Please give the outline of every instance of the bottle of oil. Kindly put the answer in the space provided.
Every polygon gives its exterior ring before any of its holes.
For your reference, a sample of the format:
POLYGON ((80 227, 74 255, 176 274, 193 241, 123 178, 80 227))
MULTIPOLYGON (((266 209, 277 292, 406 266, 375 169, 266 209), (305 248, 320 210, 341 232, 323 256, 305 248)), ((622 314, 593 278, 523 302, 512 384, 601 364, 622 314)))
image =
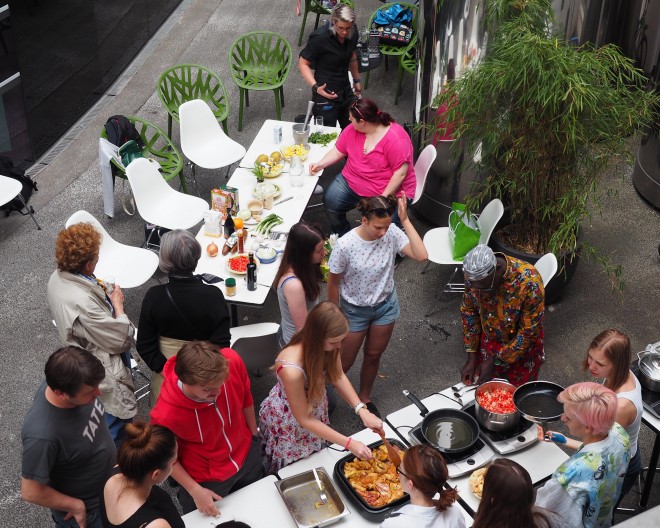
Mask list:
POLYGON ((250 251, 248 255, 249 258, 249 262, 247 266, 247 289, 250 291, 255 291, 257 287, 257 283, 256 264, 254 260, 254 253, 250 251))

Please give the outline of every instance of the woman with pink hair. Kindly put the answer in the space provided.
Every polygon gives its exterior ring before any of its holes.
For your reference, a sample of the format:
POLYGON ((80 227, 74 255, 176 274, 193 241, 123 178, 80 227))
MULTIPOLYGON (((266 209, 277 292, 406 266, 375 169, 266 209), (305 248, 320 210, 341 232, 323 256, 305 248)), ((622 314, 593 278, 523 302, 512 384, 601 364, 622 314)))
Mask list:
POLYGON ((611 526, 613 508, 620 493, 629 460, 629 437, 624 428, 615 421, 617 410, 617 396, 612 390, 594 382, 573 384, 560 393, 557 399, 564 404, 564 413, 561 418, 568 428, 570 435, 583 441, 578 450, 554 472, 551 478, 537 493, 536 505, 552 511, 563 517, 566 527, 605 528, 611 526))

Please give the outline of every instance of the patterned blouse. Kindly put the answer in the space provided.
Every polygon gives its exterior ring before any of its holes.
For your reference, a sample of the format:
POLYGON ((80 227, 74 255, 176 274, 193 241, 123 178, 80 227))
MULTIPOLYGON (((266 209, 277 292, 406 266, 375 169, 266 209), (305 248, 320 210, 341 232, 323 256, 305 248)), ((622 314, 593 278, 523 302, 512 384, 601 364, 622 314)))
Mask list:
POLYGON ((557 468, 548 482, 537 491, 536 505, 554 511, 563 517, 566 526, 582 526, 586 528, 606 528, 611 526, 612 512, 620 493, 629 460, 629 437, 624 428, 615 422, 607 437, 601 441, 581 446, 579 450, 557 468))
POLYGON ((505 255, 507 266, 502 282, 496 291, 490 292, 467 288, 464 294, 461 312, 465 350, 469 353, 479 352, 482 360, 495 356, 496 375, 505 377, 516 386, 537 378, 543 352, 544 289, 540 276, 533 265, 505 255))

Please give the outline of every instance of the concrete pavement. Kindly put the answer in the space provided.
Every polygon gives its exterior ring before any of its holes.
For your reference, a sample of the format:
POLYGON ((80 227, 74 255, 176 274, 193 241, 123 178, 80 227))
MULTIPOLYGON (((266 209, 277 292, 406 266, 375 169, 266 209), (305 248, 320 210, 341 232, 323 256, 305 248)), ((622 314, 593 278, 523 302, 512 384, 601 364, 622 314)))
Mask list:
MULTIPOLYGON (((79 123, 80 134, 35 176, 40 188, 31 201, 43 230, 38 232, 28 217, 0 218, 0 246, 2 253, 0 273, 2 348, 0 427, 3 455, 0 464, 0 527, 49 526, 49 516, 45 509, 22 503, 18 493, 20 485, 21 423, 41 380, 46 357, 60 345, 45 300, 46 283, 54 267, 53 240, 70 215, 81 208, 99 218, 112 236, 121 242, 137 246, 143 242, 143 221, 137 216, 129 217, 119 208, 118 192, 115 218, 104 218, 98 162, 98 132, 111 114, 139 115, 165 128, 168 118, 155 92, 157 78, 167 67, 179 63, 200 63, 216 71, 225 82, 231 101, 229 134, 247 148, 264 120, 275 116, 273 92, 252 93, 244 117, 244 131, 237 132, 238 91, 229 78, 226 53, 234 37, 259 28, 279 32, 290 41, 295 57, 301 18, 295 16, 294 1, 184 0, 163 31, 129 70, 129 75, 104 97, 105 107, 79 123)), ((606 181, 617 193, 604 196, 603 212, 584 225, 584 238, 623 265, 624 294, 612 294, 599 264, 583 259, 564 298, 545 312, 546 359, 541 376, 565 385, 586 379, 579 366, 590 340, 604 328, 613 327, 630 334, 635 351, 660 338, 659 318, 660 278, 657 246, 660 241, 660 215, 635 193, 628 168, 623 178, 608 176, 606 181)), ((464 358, 459 317, 460 296, 440 293, 452 269, 431 264, 429 271, 421 275, 422 265, 405 260, 395 272, 402 314, 383 360, 373 397, 384 415, 408 404, 400 392, 405 387, 423 396, 457 382, 464 358)), ((374 71, 366 94, 401 122, 412 121, 413 79, 407 76, 399 106, 393 105, 397 71, 374 71)), ((283 119, 290 120, 304 111, 310 93, 294 66, 286 83, 283 119)), ((276 296, 272 293, 262 309, 239 309, 241 323, 279 320, 276 296)), ((143 296, 158 276, 141 287, 125 291, 128 317, 137 322, 143 296)), ((360 426, 348 407, 340 405, 331 422, 340 430, 349 434, 360 426)), ((204 198, 224 177, 224 171, 197 171, 204 198)), ((253 392, 258 405, 275 382, 269 373, 253 380, 253 392)), ((358 5, 358 22, 364 25, 379 1, 365 0, 358 5)), ((643 460, 648 461, 654 437, 643 426, 640 438, 643 460)), ((310 210, 304 218, 326 222, 321 207, 310 210)), ((656 485, 649 505, 660 505, 660 483, 656 485)), ((327 170, 321 182, 327 185, 335 172, 327 170)), ((432 227, 414 218, 421 233, 432 227)), ((139 416, 146 417, 148 410, 142 405, 139 416)), ((173 139, 179 145, 177 124, 173 139)), ((314 23, 308 18, 306 35, 314 23)), ((355 367, 349 376, 357 382, 355 367)), ((625 503, 635 502, 631 494, 625 503)))

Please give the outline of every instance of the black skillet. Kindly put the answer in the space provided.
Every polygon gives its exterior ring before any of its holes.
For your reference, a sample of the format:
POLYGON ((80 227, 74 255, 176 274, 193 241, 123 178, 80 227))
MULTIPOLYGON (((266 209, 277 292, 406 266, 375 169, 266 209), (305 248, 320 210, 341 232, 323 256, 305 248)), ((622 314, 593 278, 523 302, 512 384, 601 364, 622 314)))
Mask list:
POLYGON ((413 394, 404 389, 403 394, 411 400, 420 410, 423 417, 421 432, 427 442, 440 451, 448 454, 459 453, 472 447, 479 437, 479 426, 475 418, 463 411, 455 409, 438 409, 430 412, 422 402, 413 394))
POLYGON ((563 412, 563 404, 557 400, 557 396, 565 389, 561 386, 552 382, 542 381, 532 381, 522 385, 516 389, 513 396, 514 404, 517 410, 521 413, 523 417, 535 423, 540 424, 543 429, 544 435, 547 431, 548 423, 559 420, 563 412))

